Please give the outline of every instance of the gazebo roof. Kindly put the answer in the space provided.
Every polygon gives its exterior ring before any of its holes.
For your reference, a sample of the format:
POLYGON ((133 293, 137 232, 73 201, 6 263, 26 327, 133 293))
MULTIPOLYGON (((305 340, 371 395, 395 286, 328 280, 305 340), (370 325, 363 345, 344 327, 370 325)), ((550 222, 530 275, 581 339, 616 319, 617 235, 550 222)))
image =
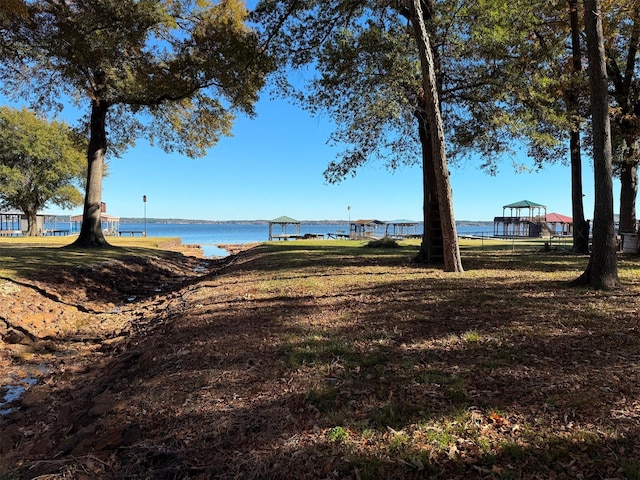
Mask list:
POLYGON ((503 206, 503 208, 546 208, 546 206, 538 203, 527 200, 522 200, 518 202, 503 206))
POLYGON ((301 223, 299 221, 287 216, 281 216, 277 218, 270 221, 270 223, 281 224, 297 224, 301 223))

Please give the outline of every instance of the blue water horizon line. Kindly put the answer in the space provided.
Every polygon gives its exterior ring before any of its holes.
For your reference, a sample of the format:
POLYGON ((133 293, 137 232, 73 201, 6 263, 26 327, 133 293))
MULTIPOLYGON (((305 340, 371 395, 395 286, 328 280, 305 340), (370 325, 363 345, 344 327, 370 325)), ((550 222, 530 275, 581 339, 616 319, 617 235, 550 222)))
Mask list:
MULTIPOLYGON (((150 224, 269 224, 273 220, 263 219, 246 219, 224 220, 183 219, 165 218, 149 218, 145 221, 150 224)), ((349 224, 359 219, 326 219, 324 220, 295 220, 301 224, 316 224, 320 225, 349 224)), ((493 224, 493 220, 456 220, 456 224, 468 225, 475 224, 481 225, 488 224, 493 224)), ((121 217, 119 222, 129 224, 134 223, 142 223, 146 220, 142 217, 121 217)), ((404 221, 414 222, 418 224, 423 224, 424 220, 415 220, 409 219, 404 221)), ((392 223, 400 219, 394 219, 392 220, 379 220, 387 223, 392 223)))
MULTIPOLYGON (((195 245, 200 246, 205 257, 220 257, 229 254, 223 249, 225 245, 239 245, 253 243, 263 243, 269 241, 269 226, 267 222, 234 223, 230 222, 184 223, 156 223, 142 221, 138 223, 120 223, 120 233, 133 232, 151 237, 179 238, 183 245, 195 245)), ((343 234, 349 231, 349 221, 330 223, 300 223, 299 231, 293 226, 287 226, 286 234, 322 236, 327 239, 330 235, 343 234)), ((466 224, 457 221, 458 234, 484 236, 488 236, 493 232, 492 222, 481 224, 477 222, 466 224)), ((71 230, 73 225, 59 221, 55 226, 55 230, 71 230)), ((423 223, 418 223, 415 231, 410 232, 421 235, 423 231, 423 223)), ((274 230, 273 234, 282 234, 278 225, 274 230)))
MULTIPOLYGON (((119 217, 120 224, 142 224, 146 222, 148 224, 242 224, 267 224, 273 220, 268 219, 233 219, 225 220, 197 219, 158 217, 150 217, 145 219, 144 217, 119 217)), ((295 220, 303 224, 348 224, 358 219, 315 219, 295 220)), ((469 225, 476 224, 481 225, 488 224, 492 224, 494 220, 471 220, 464 219, 455 221, 457 225, 469 225)), ((70 215, 46 215, 53 218, 59 223, 69 222, 70 215)), ((408 219, 407 221, 423 224, 423 219, 408 219)), ((391 223, 400 219, 390 219, 384 220, 376 219, 387 223, 391 223)))

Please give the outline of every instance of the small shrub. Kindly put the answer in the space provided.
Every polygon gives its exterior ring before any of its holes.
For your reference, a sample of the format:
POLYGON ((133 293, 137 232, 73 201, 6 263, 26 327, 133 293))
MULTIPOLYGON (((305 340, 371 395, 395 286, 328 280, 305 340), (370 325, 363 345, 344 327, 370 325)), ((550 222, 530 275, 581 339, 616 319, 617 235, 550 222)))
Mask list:
POLYGON ((382 239, 378 239, 369 241, 364 247, 371 248, 398 248, 401 246, 397 242, 389 237, 383 237, 382 239))

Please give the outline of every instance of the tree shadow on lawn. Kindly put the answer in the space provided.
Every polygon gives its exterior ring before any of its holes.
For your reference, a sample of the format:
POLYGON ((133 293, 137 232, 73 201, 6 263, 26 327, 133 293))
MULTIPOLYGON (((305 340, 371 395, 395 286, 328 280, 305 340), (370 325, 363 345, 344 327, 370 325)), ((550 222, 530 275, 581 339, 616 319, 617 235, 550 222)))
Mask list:
POLYGON ((172 292, 196 281, 213 269, 222 268, 226 263, 225 259, 215 260, 184 256, 178 253, 142 248, 115 248, 92 250, 71 250, 67 248, 41 248, 22 247, 0 249, 0 258, 4 259, 3 268, 17 278, 13 282, 39 290, 51 299, 74 305, 85 311, 88 303, 94 304, 92 310, 100 311, 102 305, 113 306, 172 292))
POLYGON ((0 250, 0 257, 3 261, 3 269, 8 270, 18 277, 29 279, 48 270, 53 270, 104 263, 118 259, 138 256, 147 257, 160 257, 170 259, 178 254, 171 252, 155 249, 135 247, 112 247, 96 249, 78 249, 67 246, 41 246, 1 245, 0 250))
POLYGON ((352 266, 360 266, 364 264, 377 265, 387 264, 392 265, 407 265, 418 252, 419 247, 413 246, 406 246, 391 249, 377 248, 367 248, 364 244, 348 245, 331 245, 329 241, 321 245, 310 245, 302 241, 284 245, 276 244, 271 244, 255 247, 254 252, 277 253, 277 263, 270 261, 272 257, 268 255, 263 256, 264 261, 252 262, 251 268, 257 271, 274 271, 283 270, 287 271, 317 267, 324 269, 338 268, 352 266))
POLYGON ((102 478, 372 478, 525 478, 529 477, 640 478, 639 450, 640 382, 637 304, 618 304, 608 296, 580 296, 551 282, 541 282, 535 290, 528 281, 514 281, 479 290, 476 279, 424 279, 351 286, 334 299, 304 296, 221 299, 214 287, 190 288, 181 309, 161 319, 147 335, 104 351, 104 358, 87 370, 71 375, 67 383, 49 387, 50 400, 30 406, 38 423, 30 424, 24 415, 14 441, 24 462, 17 472, 32 476, 72 471, 99 471, 102 478))
MULTIPOLYGON (((398 248, 370 248, 364 243, 332 246, 329 241, 321 245, 309 245, 302 241, 283 244, 271 244, 255 247, 266 252, 287 254, 278 257, 279 265, 267 261, 254 263, 252 267, 258 270, 274 271, 282 269, 287 270, 305 268, 316 266, 327 268, 338 268, 369 263, 373 265, 403 265, 418 269, 431 268, 441 269, 440 265, 431 266, 411 263, 419 250, 419 246, 411 245, 402 245, 398 248)), ((546 272, 583 271, 588 262, 588 256, 562 251, 542 252, 534 248, 512 251, 505 249, 498 250, 492 249, 485 250, 475 247, 461 249, 463 264, 466 270, 517 270, 546 272)))
MULTIPOLYGON (((64 445, 76 446, 55 461, 33 464, 41 474, 59 471, 62 464, 86 467, 87 459, 97 455, 112 471, 112 477, 155 478, 268 478, 325 478, 337 471, 340 478, 486 478, 521 478, 534 474, 551 477, 581 473, 586 478, 606 477, 623 472, 628 479, 638 467, 638 425, 631 402, 638 397, 637 357, 625 361, 624 352, 592 354, 602 347, 602 337, 580 333, 550 336, 517 333, 523 322, 497 318, 476 331, 479 337, 465 336, 467 325, 444 326, 435 318, 407 320, 395 334, 393 322, 381 320, 388 311, 377 304, 363 318, 309 332, 303 321, 315 308, 293 299, 269 306, 255 300, 233 309, 205 309, 170 319, 148 338, 138 342, 124 364, 122 355, 98 368, 93 381, 56 393, 56 397, 84 398, 87 423, 76 425, 50 455, 64 445), (133 422, 141 428, 141 437, 128 445, 121 438, 133 422), (119 405, 96 415, 107 397, 119 405), (500 342, 497 333, 506 328, 513 329, 500 342), (612 410, 628 413, 613 419, 612 410), (113 435, 119 439, 111 444, 106 439, 113 435)), ((639 352, 637 338, 628 348, 639 352)), ((448 299, 454 306, 460 298, 448 299)))

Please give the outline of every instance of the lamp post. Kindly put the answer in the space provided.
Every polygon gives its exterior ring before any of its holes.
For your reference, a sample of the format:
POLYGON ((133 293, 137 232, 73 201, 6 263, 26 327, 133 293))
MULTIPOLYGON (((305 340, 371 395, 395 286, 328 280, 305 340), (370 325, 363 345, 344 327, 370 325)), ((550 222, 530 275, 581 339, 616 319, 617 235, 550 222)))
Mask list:
POLYGON ((348 211, 348 215, 349 233, 349 238, 351 238, 351 227, 350 216, 351 206, 349 206, 347 207, 348 211))
POLYGON ((144 237, 148 236, 147 235, 146 216, 146 208, 147 196, 143 194, 144 215, 144 237))

